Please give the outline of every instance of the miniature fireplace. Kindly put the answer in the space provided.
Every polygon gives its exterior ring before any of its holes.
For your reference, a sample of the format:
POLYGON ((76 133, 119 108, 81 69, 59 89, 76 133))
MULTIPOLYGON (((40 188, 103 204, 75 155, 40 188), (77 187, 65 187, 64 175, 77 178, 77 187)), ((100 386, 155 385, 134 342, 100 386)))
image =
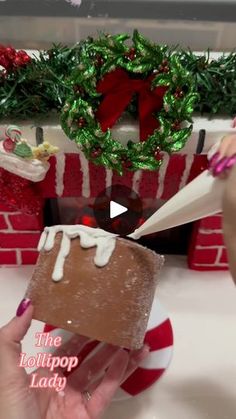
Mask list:
MULTIPOLYGON (((50 167, 44 180, 38 183, 38 189, 44 203, 39 216, 23 214, 18 211, 11 211, 6 202, 0 205, 0 264, 4 265, 25 264, 35 264, 37 257, 37 244, 44 225, 50 225, 62 222, 71 223, 78 222, 78 217, 87 216, 86 222, 92 222, 92 212, 84 213, 84 208, 89 206, 100 192, 112 184, 124 185, 132 189, 139 194, 146 204, 146 216, 150 209, 154 210, 162 203, 166 201, 204 170, 207 166, 207 157, 206 153, 212 143, 217 140, 215 132, 208 134, 208 146, 204 145, 203 154, 195 154, 201 152, 203 144, 199 150, 199 123, 195 123, 192 136, 186 148, 179 154, 165 155, 164 162, 159 171, 141 171, 132 172, 128 171, 121 177, 116 173, 87 161, 83 155, 79 153, 74 144, 69 142, 58 126, 52 125, 44 127, 44 137, 49 138, 52 143, 59 146, 61 151, 57 155, 50 158, 50 167)), ((183 252, 188 252, 188 261, 190 268, 200 270, 227 269, 228 265, 221 227, 221 216, 217 215, 195 222, 191 227, 185 226, 178 230, 163 233, 157 237, 149 237, 141 242, 160 252, 173 252, 173 243, 183 252), (189 236, 189 240, 179 240, 184 237, 189 236)), ((31 142, 35 143, 35 130, 31 127, 25 126, 24 131, 31 142)), ((218 137, 222 135, 222 132, 217 133, 218 137)))

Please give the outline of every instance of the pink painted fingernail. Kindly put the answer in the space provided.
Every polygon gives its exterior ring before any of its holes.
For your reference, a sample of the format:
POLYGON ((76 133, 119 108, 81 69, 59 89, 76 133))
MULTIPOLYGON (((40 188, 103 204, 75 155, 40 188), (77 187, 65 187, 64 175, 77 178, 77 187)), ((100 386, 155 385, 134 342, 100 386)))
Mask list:
POLYGON ((16 312, 16 316, 19 317, 23 315, 23 314, 29 306, 31 304, 31 300, 27 298, 28 299, 23 299, 19 305, 16 312))
POLYGON ((233 156, 227 159, 227 161, 226 168, 228 169, 232 167, 236 162, 236 155, 233 156))
POLYGON ((211 168, 215 165, 218 160, 219 156, 219 152, 218 152, 214 154, 209 161, 209 168, 211 168))
POLYGON ((225 170, 227 162, 228 159, 225 157, 219 161, 215 166, 213 169, 213 176, 217 176, 223 172, 225 170))

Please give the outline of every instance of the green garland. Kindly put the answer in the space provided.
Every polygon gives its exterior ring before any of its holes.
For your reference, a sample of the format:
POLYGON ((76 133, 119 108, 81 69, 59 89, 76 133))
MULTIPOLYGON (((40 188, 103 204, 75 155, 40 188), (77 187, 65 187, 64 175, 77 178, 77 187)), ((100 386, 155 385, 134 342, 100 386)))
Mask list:
MULTIPOLYGON (((210 60, 208 50, 202 57, 180 49, 175 52, 169 47, 152 44, 135 31, 133 37, 133 45, 128 46, 126 42, 130 37, 126 35, 103 35, 97 40, 90 38, 77 44, 73 47, 55 46, 49 50, 40 52, 39 57, 35 57, 26 65, 15 67, 8 71, 0 70, 0 119, 10 118, 15 121, 29 118, 33 120, 53 114, 62 114, 62 124, 69 137, 79 143, 88 158, 92 158, 96 163, 116 168, 121 174, 125 161, 129 169, 147 168, 152 169, 158 167, 161 163, 154 153, 159 149, 169 152, 180 150, 190 133, 190 127, 173 130, 173 122, 185 120, 189 121, 192 110, 210 115, 220 114, 235 115, 236 111, 236 52, 224 55, 215 60, 210 60), (170 70, 168 74, 157 74, 152 84, 169 86, 164 98, 164 108, 156 115, 162 128, 149 137, 147 141, 136 144, 129 142, 125 151, 119 142, 113 140, 110 131, 102 132, 94 114, 101 100, 96 91, 96 83, 106 74, 118 66, 131 73, 146 77, 164 61, 168 59, 168 65, 170 70), (184 95, 181 100, 172 95, 178 89, 183 89, 184 95), (80 118, 79 129, 74 130, 74 121, 80 118), (199 94, 196 102, 195 90, 199 94), (83 125, 86 121, 86 130, 83 125)), ((137 108, 134 100, 128 108, 128 112, 137 117, 137 108)))
MULTIPOLYGON (((70 48, 64 46, 56 45, 49 50, 40 52, 39 57, 34 57, 29 65, 17 69, 3 76, 4 72, 0 70, 0 119, 6 118, 17 119, 30 119, 40 116, 44 117, 53 112, 59 113, 67 98, 71 93, 72 86, 68 85, 68 79, 73 71, 79 63, 80 59, 80 52, 85 42, 82 42, 70 48)), ((179 50, 179 58, 186 69, 192 73, 194 82, 199 95, 199 101, 195 104, 194 111, 209 114, 207 115, 223 114, 234 116, 236 112, 236 53, 234 52, 228 55, 222 55, 216 60, 210 61, 208 50, 201 58, 190 51, 179 50)))
POLYGON ((210 49, 203 56, 196 55, 189 50, 187 51, 181 50, 178 55, 183 66, 192 74, 199 96, 199 100, 196 104, 194 110, 203 114, 207 114, 212 117, 213 115, 220 114, 234 117, 236 113, 236 53, 232 52, 228 54, 223 54, 217 59, 210 59, 210 49))

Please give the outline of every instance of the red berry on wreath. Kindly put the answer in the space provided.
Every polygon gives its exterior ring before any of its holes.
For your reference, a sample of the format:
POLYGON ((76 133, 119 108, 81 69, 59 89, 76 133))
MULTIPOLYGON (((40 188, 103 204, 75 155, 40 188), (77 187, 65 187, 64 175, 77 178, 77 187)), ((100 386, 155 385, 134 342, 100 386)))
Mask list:
POLYGON ((166 67, 168 64, 168 60, 167 59, 163 59, 162 63, 163 67, 166 67))
POLYGON ((136 52, 135 48, 130 48, 130 49, 129 51, 125 53, 125 56, 128 60, 133 61, 136 57, 136 52))
POLYGON ((179 87, 177 87, 175 92, 174 97, 177 99, 181 98, 185 95, 184 94, 183 90, 179 87))
POLYGON ((162 156, 160 147, 157 147, 154 153, 154 157, 157 161, 162 160, 162 156))
POLYGON ((100 67, 104 64, 104 60, 102 56, 99 54, 97 54, 95 60, 96 65, 99 67, 100 67))
POLYGON ((6 138, 3 142, 3 147, 6 152, 10 152, 14 151, 16 145, 14 141, 10 138, 6 138))
POLYGON ((177 120, 171 125, 173 126, 171 126, 173 130, 177 131, 181 129, 181 126, 179 121, 177 120))
POLYGON ((170 69, 168 65, 168 63, 165 59, 163 62, 162 60, 162 64, 160 64, 158 68, 159 72, 161 72, 168 73, 170 69))
POLYGON ((83 87, 78 85, 74 85, 73 89, 75 93, 81 96, 83 96, 85 92, 84 88, 83 87))
POLYGON ((129 169, 131 166, 132 168, 132 162, 127 158, 129 157, 124 156, 122 159, 122 164, 124 168, 129 169))
POLYGON ((94 160, 95 159, 101 156, 102 152, 102 151, 101 147, 96 147, 98 148, 93 149, 91 153, 91 156, 94 160))
POLYGON ((80 117, 78 120, 78 126, 79 128, 83 128, 86 124, 86 121, 84 117, 80 117))

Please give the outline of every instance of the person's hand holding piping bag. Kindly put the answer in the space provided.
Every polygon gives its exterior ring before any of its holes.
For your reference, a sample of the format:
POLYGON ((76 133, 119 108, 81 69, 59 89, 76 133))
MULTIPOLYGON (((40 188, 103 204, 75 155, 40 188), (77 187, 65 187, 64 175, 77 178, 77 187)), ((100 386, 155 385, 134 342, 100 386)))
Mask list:
POLYGON ((236 284, 236 134, 230 134, 232 135, 227 135, 223 138, 217 151, 211 158, 209 164, 213 176, 225 179, 225 188, 223 198, 223 227, 225 242, 227 248, 230 270, 232 274, 233 278, 236 284))

